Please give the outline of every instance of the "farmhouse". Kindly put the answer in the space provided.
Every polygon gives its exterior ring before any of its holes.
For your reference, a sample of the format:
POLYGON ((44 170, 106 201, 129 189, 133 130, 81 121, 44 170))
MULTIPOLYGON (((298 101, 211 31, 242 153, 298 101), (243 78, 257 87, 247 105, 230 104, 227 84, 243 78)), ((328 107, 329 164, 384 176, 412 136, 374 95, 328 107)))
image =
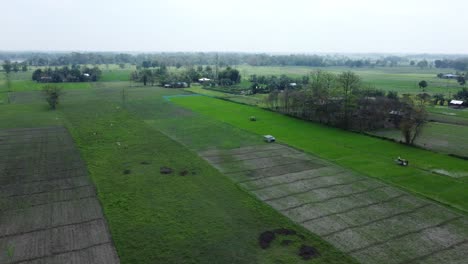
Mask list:
POLYGON ((451 100, 448 105, 449 107, 454 108, 462 108, 466 106, 466 103, 464 101, 460 100, 451 100))
POLYGON ((203 77, 203 78, 198 79, 198 80, 200 83, 207 82, 211 81, 211 79, 203 77))
POLYGON ((459 75, 448 73, 450 74, 445 74, 444 73, 443 78, 448 79, 455 79, 459 77, 459 75))

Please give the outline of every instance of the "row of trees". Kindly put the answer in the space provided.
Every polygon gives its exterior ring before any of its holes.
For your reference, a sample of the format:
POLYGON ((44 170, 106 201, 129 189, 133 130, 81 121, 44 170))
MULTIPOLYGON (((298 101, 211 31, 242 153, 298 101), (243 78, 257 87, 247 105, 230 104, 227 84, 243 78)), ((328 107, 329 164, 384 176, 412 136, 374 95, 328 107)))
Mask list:
POLYGON ((20 71, 24 72, 28 70, 28 64, 25 62, 20 63, 16 62, 12 62, 8 60, 7 60, 2 64, 2 68, 5 73, 8 74, 11 72, 18 72, 20 71))
POLYGON ((269 109, 303 119, 322 123, 328 125, 356 131, 368 131, 384 127, 392 126, 400 128, 407 144, 412 144, 421 130, 426 118, 426 113, 423 104, 418 104, 409 96, 399 97, 396 92, 389 92, 368 88, 364 89, 360 78, 354 72, 344 72, 338 75, 327 72, 317 71, 311 74, 308 85, 301 89, 274 90, 267 96, 266 103, 269 109))
POLYGON ((10 52, 0 52, 0 60, 7 60, 24 61, 25 65, 34 66, 62 66, 76 64, 90 64, 94 65, 113 64, 119 64, 123 66, 127 64, 141 65, 145 68, 154 67, 160 67, 161 65, 177 67, 199 65, 218 65, 223 68, 229 65, 235 65, 248 64, 254 66, 313 66, 318 67, 337 66, 360 67, 391 67, 401 65, 410 65, 423 68, 431 66, 435 59, 435 67, 450 67, 459 68, 463 71, 466 67, 468 59, 464 58, 460 55, 454 56, 445 55, 446 59, 440 59, 440 56, 435 56, 426 54, 419 56, 415 55, 401 56, 385 56, 380 54, 354 55, 327 55, 297 54, 283 55, 242 53, 186 52, 150 53, 133 54, 105 52, 83 53, 78 52, 64 53, 10 52))
POLYGON ((135 71, 131 74, 131 80, 135 82, 140 82, 144 85, 154 85, 158 83, 162 86, 168 84, 172 86, 178 86, 173 84, 185 82, 189 87, 192 82, 197 82, 202 78, 207 78, 211 80, 203 84, 207 85, 214 85, 231 86, 240 83, 241 77, 240 72, 236 69, 229 67, 227 67, 218 71, 218 69, 213 70, 213 68, 209 66, 203 67, 204 66, 192 67, 187 67, 182 71, 177 71, 169 72, 166 66, 164 65, 156 68, 145 68, 135 71))
POLYGON ((78 65, 74 65, 70 68, 67 66, 59 68, 55 68, 37 69, 33 72, 32 76, 32 80, 39 82, 49 83, 70 82, 84 82, 91 81, 93 82, 98 81, 102 74, 101 70, 97 67, 90 68, 88 67, 82 67, 78 65))
POLYGON ((438 68, 453 68, 460 71, 464 71, 468 70, 468 58, 459 58, 457 59, 451 59, 435 60, 434 63, 435 67, 438 68))

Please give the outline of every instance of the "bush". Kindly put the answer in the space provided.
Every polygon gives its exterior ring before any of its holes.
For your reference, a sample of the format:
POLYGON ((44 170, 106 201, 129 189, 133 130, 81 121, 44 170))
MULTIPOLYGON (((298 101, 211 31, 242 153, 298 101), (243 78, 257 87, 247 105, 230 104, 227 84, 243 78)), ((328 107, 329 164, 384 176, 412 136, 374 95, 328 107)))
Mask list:
POLYGON ((47 85, 43 87, 42 90, 46 98, 46 100, 50 106, 52 110, 55 110, 59 102, 59 98, 61 94, 62 96, 62 90, 63 88, 59 86, 47 85))

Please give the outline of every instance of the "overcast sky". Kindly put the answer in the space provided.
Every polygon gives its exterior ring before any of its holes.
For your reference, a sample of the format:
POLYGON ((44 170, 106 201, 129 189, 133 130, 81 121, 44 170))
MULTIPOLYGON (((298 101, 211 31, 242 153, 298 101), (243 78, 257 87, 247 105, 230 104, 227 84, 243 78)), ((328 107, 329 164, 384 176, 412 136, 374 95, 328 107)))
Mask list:
POLYGON ((97 51, 225 51, 309 53, 320 52, 385 52, 408 53, 468 53, 468 0, 263 0, 166 0, 13 0, 2 2, 2 11, 0 15, 0 50, 97 51))

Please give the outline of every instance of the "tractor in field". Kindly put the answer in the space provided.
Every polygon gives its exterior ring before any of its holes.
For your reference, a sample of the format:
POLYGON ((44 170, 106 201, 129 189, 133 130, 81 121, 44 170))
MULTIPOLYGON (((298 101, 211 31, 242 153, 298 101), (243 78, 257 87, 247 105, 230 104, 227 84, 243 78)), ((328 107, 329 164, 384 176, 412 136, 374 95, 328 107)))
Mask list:
POLYGON ((409 163, 408 160, 400 158, 399 156, 395 161, 398 165, 403 166, 408 166, 409 163))

